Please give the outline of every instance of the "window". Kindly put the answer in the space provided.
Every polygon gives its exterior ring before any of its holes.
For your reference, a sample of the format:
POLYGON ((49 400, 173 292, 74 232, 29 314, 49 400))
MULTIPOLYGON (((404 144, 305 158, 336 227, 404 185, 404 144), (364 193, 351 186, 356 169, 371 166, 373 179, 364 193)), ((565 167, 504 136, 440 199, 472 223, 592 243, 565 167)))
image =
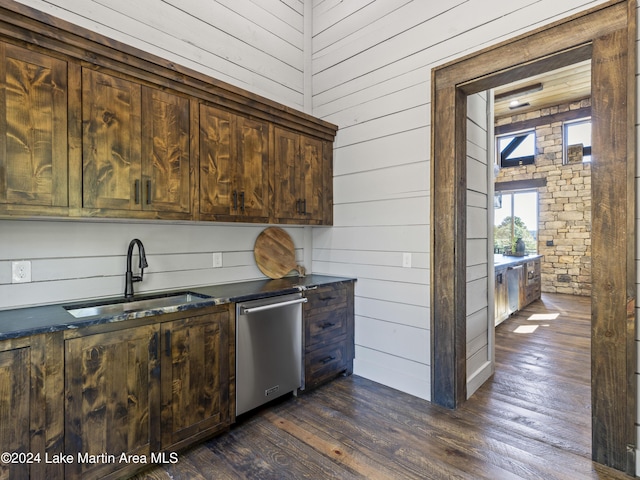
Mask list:
POLYGON ((521 237, 525 244, 525 254, 537 254, 538 212, 538 191, 528 191, 508 191, 496 192, 496 196, 502 196, 501 206, 497 206, 501 202, 495 202, 494 229, 494 253, 509 253, 515 250, 515 241, 521 237))
POLYGON ((564 149, 564 164, 587 162, 591 162, 591 118, 568 122, 564 122, 563 127, 564 137, 563 141, 564 149))
POLYGON ((535 159, 535 130, 516 133, 497 137, 497 151, 499 155, 499 163, 502 168, 506 167, 533 164, 535 159))

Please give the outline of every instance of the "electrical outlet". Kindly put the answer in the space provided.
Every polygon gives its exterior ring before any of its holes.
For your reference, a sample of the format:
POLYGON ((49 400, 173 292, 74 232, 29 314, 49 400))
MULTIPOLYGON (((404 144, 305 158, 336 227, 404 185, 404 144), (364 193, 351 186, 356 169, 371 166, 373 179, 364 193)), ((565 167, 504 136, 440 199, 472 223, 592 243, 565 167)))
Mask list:
POLYGON ((402 266, 405 268, 411 268, 412 260, 412 254, 410 253, 405 252, 403 253, 402 266))
POLYGON ((222 267, 222 253, 220 252, 216 252, 212 254, 213 258, 213 268, 218 268, 222 267))
POLYGON ((11 261, 12 269, 12 283, 26 283, 31 282, 31 261, 11 261))

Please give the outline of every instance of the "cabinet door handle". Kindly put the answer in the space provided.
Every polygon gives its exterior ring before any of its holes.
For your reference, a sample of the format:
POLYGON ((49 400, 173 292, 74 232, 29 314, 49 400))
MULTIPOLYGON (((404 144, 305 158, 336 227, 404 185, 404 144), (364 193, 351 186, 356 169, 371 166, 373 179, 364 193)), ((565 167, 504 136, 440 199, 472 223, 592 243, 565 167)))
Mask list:
POLYGON ((232 194, 233 208, 234 211, 237 211, 238 205, 238 195, 236 190, 234 190, 232 194))
POLYGON ((146 204, 149 205, 152 203, 152 199, 151 186, 152 188, 151 180, 147 180, 146 183, 146 204))
POLYGON ((140 202, 140 180, 135 180, 134 185, 134 198, 135 204, 139 204, 140 202))
POLYGON ((171 330, 167 330, 165 333, 165 352, 167 357, 171 357, 172 353, 171 342, 171 330))
POLYGON ((336 325, 335 323, 327 322, 323 324, 322 323, 321 327, 323 330, 334 326, 336 325))
POLYGON ((243 190, 239 195, 240 201, 240 207, 241 213, 245 213, 245 194, 243 190))
POLYGON ((334 360, 335 360, 336 357, 332 356, 328 356, 320 361, 320 363, 325 364, 326 364, 334 360))

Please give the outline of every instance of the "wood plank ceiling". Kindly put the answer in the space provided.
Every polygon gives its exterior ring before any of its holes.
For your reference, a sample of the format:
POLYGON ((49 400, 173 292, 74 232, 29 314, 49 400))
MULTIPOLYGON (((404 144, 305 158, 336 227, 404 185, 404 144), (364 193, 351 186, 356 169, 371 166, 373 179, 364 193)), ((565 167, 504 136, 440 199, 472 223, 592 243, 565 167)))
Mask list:
POLYGON ((494 106, 496 119, 532 111, 565 103, 582 100, 591 96, 591 61, 584 61, 566 67, 501 86, 494 91, 495 99, 494 106), (514 101, 518 101, 518 105, 510 105, 514 101))

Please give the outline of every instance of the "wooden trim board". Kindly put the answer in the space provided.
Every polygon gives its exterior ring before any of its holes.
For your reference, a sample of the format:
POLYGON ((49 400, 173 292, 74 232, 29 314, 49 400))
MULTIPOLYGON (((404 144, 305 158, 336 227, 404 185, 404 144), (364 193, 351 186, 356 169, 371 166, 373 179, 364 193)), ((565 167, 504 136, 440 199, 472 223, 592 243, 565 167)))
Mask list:
POLYGON ((636 381, 635 310, 635 105, 635 69, 636 1, 618 1, 607 3, 434 69, 432 73, 432 153, 431 157, 432 225, 431 239, 432 283, 431 297, 432 401, 453 409, 466 400, 466 209, 466 96, 589 58, 593 71, 592 119, 594 127, 592 171, 593 196, 592 227, 593 240, 592 253, 593 298, 592 303, 592 457, 596 461, 634 475, 636 381))

